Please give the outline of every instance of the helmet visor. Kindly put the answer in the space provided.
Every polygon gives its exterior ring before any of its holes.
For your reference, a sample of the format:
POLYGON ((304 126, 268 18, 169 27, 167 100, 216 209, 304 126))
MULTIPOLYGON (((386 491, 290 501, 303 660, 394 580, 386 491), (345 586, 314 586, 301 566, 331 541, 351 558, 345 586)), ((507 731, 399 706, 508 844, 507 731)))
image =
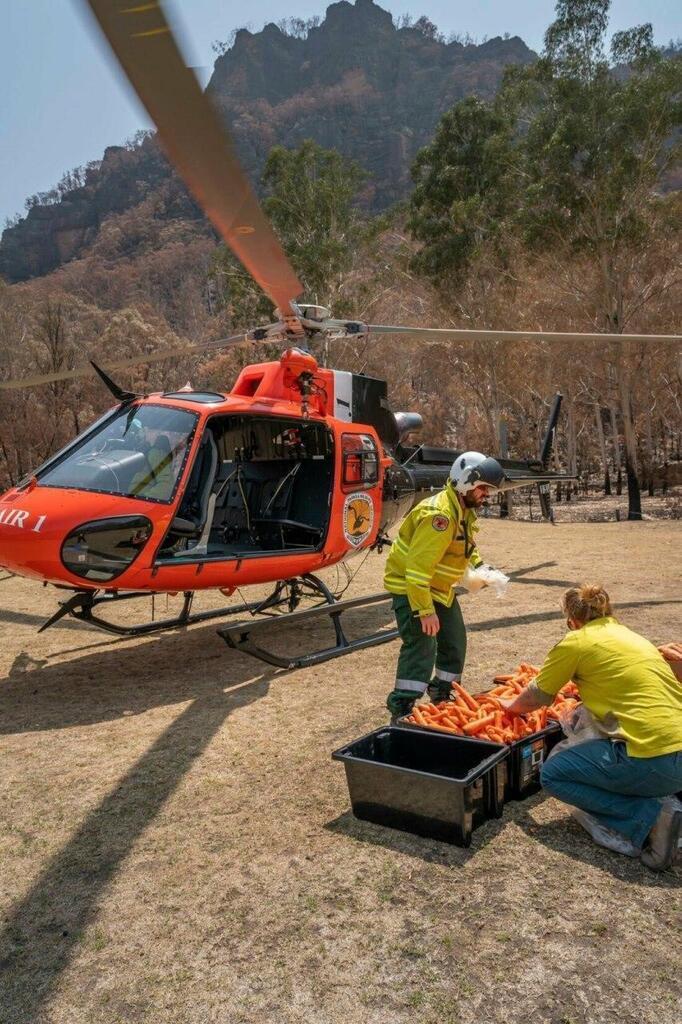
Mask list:
POLYGON ((488 457, 476 466, 472 467, 464 476, 463 482, 470 488, 483 485, 498 489, 504 480, 504 472, 498 461, 492 457, 488 457))

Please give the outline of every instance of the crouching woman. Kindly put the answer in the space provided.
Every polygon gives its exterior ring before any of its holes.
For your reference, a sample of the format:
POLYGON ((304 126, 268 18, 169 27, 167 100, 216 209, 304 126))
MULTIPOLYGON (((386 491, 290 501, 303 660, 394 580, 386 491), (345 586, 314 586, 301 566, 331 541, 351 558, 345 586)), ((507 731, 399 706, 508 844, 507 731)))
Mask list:
POLYGON ((581 699, 604 732, 604 738, 587 740, 555 754, 543 767, 541 778, 544 788, 560 800, 590 813, 603 825, 627 837, 641 852, 641 861, 652 870, 663 870, 673 864, 682 828, 682 812, 661 799, 682 791, 682 688, 670 666, 651 642, 619 623, 613 615, 608 594, 601 586, 584 585, 566 590, 561 604, 567 617, 568 633, 549 653, 535 681, 507 707, 511 713, 522 714, 552 702, 558 691, 572 678, 579 690, 581 699))

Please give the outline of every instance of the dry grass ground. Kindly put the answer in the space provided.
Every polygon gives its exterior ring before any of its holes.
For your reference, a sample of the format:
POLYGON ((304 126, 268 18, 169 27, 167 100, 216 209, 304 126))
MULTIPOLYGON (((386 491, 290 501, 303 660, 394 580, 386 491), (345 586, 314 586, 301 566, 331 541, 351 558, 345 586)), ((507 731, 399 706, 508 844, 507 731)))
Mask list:
MULTIPOLYGON (((504 818, 480 828, 467 851, 359 822, 350 815, 343 768, 330 760, 330 751, 385 721, 383 703, 398 650, 393 643, 306 671, 279 673, 227 650, 211 624, 160 637, 118 642, 71 621, 38 636, 35 629, 55 607, 56 592, 16 578, 0 583, 1 676, 0 925, 0 1021, 4 1024, 382 1024, 470 1024, 474 1022, 554 1024, 674 1024, 680 1009, 680 867, 657 877, 635 862, 595 847, 556 801, 539 796, 507 806, 504 818)), ((566 582, 595 576, 608 585, 626 623, 658 642, 680 637, 682 529, 679 523, 543 525, 490 520, 483 525, 481 548, 492 563, 522 573, 504 603, 486 593, 462 602, 471 629, 467 684, 475 690, 521 659, 539 660, 563 630, 556 603, 566 582)), ((373 554, 362 566, 353 594, 378 589, 383 560, 373 554)))

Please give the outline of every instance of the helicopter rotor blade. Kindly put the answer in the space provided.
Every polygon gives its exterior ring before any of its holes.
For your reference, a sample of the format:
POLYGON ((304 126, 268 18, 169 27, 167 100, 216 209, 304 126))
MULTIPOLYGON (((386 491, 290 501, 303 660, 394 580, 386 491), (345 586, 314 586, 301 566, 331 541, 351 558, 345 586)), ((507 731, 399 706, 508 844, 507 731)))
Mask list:
POLYGON ((425 337, 442 338, 509 341, 522 339, 564 342, 595 341, 642 342, 669 342, 682 343, 682 335, 613 334, 603 333, 582 333, 531 331, 510 331, 446 328, 432 328, 380 325, 363 325, 360 330, 354 329, 351 333, 374 335, 404 334, 425 337))
POLYGON ((269 222, 263 213, 253 190, 236 156, 231 139, 207 96, 203 93, 193 73, 185 64, 159 1, 135 4, 127 0, 85 0, 98 22, 114 53, 158 130, 159 138, 170 160, 219 233, 257 283, 286 317, 293 301, 303 289, 269 222))
MULTIPOLYGON (((106 364, 106 372, 134 366, 153 363, 180 356, 190 356, 197 352, 203 352, 215 349, 217 350, 251 341, 267 341, 272 340, 267 332, 272 329, 281 330, 281 325, 277 324, 267 328, 261 328, 257 330, 203 343, 165 349, 149 354, 141 354, 106 364)), ((92 364, 88 363, 72 369, 7 381, 0 381, 0 390, 19 389, 95 375, 92 364)))

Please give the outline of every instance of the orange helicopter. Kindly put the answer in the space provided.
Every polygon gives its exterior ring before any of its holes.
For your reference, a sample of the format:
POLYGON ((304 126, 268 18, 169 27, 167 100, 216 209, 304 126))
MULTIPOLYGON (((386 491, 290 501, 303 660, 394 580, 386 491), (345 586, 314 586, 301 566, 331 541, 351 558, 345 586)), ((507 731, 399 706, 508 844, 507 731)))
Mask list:
MULTIPOLYGON (((245 367, 228 394, 184 389, 140 396, 119 388, 108 375, 113 368, 168 357, 169 351, 94 368, 118 401, 115 407, 0 498, 0 567, 73 591, 41 629, 68 615, 118 634, 138 635, 227 615, 253 615, 219 630, 229 645, 282 667, 310 665, 395 638, 395 629, 348 641, 340 621, 346 610, 390 599, 384 593, 340 602, 315 572, 386 543, 387 533, 425 493, 443 486, 458 451, 408 444, 408 437, 422 426, 419 414, 391 412, 385 381, 319 366, 307 348, 309 340, 405 333, 434 337, 518 337, 517 332, 464 331, 372 325, 333 318, 325 308, 295 302, 302 289, 234 154, 229 137, 191 71, 184 64, 159 3, 132 6, 119 0, 89 0, 89 6, 158 129, 165 151, 225 241, 277 307, 277 322, 234 337, 181 349, 182 354, 250 341, 279 342, 285 349, 279 360, 245 367), (273 620, 254 617, 282 610, 302 621, 329 615, 336 633, 333 646, 292 659, 264 649, 256 639, 273 620), (183 608, 175 618, 131 626, 117 625, 98 614, 113 603, 158 594, 184 594, 183 608), (270 583, 274 589, 266 599, 192 614, 192 596, 199 590, 217 589, 228 597, 239 587, 270 583), (317 600, 318 606, 296 611, 304 596, 317 600)), ((538 460, 528 462, 499 459, 506 473, 502 489, 539 484, 543 514, 550 518, 549 481, 566 477, 547 471, 561 399, 557 394, 538 460)), ((0 384, 0 388, 30 386, 91 372, 90 367, 0 384)), ((569 340, 590 335, 525 334, 521 336, 569 340)))

